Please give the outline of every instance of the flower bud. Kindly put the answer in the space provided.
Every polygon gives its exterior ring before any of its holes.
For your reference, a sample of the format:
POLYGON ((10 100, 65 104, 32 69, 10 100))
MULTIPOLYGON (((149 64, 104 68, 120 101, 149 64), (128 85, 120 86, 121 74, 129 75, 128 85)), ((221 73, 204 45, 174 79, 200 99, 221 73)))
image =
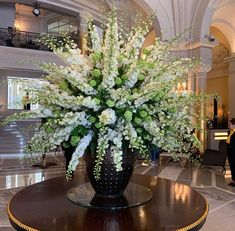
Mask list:
POLYGON ((134 114, 130 111, 125 111, 124 116, 125 118, 129 123, 132 119, 132 115, 134 114))

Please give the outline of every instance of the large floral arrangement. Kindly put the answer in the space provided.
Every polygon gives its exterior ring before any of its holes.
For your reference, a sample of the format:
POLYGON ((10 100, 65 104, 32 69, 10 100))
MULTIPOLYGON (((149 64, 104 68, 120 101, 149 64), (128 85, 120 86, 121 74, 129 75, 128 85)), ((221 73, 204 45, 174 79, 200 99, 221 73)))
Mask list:
POLYGON ((66 36, 60 44, 46 35, 41 40, 50 47, 58 57, 62 59, 65 65, 59 65, 41 62, 36 64, 48 75, 44 76, 41 86, 32 84, 28 91, 33 96, 30 101, 40 103, 40 108, 34 111, 22 112, 7 119, 9 121, 19 118, 44 118, 40 129, 32 138, 30 144, 30 150, 34 152, 48 151, 62 144, 64 148, 72 147, 74 151, 68 168, 67 177, 73 172, 89 146, 94 148, 96 155, 96 164, 94 170, 96 178, 100 178, 100 172, 106 149, 110 148, 117 172, 122 170, 123 147, 124 143, 141 155, 148 156, 150 148, 158 147, 174 155, 187 152, 190 146, 198 147, 200 143, 194 133, 195 126, 192 122, 196 112, 192 109, 198 101, 198 97, 193 93, 177 93, 174 89, 178 82, 184 81, 185 75, 189 68, 192 68, 195 62, 187 58, 172 57, 171 51, 177 38, 167 42, 162 42, 157 38, 154 44, 147 48, 142 49, 145 38, 149 30, 149 22, 143 24, 134 28, 127 37, 127 40, 122 38, 114 11, 112 11, 108 20, 103 38, 101 40, 92 21, 88 21, 88 31, 85 42, 84 53, 66 36))

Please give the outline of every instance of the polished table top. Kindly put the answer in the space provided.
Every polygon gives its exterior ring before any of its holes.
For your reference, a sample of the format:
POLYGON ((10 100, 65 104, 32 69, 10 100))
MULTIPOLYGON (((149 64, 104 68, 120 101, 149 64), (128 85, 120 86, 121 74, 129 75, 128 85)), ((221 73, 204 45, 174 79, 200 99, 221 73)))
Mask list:
POLYGON ((65 177, 59 177, 35 184, 24 189, 13 196, 7 208, 10 221, 16 230, 27 230, 34 231, 38 230, 45 231, 75 231, 79 230, 84 231, 147 231, 194 230, 199 230, 204 223, 208 212, 208 204, 202 195, 190 187, 176 182, 161 178, 141 175, 133 175, 131 181, 145 186, 151 189, 153 196, 150 202, 138 207, 131 208, 112 211, 99 209, 81 207, 69 201, 66 196, 66 192, 73 186, 87 182, 85 174, 80 174, 67 184, 65 177))

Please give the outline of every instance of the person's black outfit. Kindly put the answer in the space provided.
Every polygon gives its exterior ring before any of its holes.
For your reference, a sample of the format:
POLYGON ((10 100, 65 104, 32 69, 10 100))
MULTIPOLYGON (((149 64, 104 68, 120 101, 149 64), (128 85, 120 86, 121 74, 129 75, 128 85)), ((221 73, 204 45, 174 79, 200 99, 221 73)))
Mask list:
POLYGON ((228 160, 230 167, 232 179, 232 182, 228 185, 235 187, 235 133, 233 133, 233 134, 230 138, 230 143, 228 145, 228 160))

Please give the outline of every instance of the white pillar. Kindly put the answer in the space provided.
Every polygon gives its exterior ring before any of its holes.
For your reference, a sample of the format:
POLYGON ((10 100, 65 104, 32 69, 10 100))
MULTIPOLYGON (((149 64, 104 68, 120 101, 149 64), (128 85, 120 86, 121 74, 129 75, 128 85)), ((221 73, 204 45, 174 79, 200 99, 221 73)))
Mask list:
POLYGON ((196 90, 195 74, 193 71, 189 71, 188 74, 188 92, 195 92, 196 90))
MULTIPOLYGON (((196 92, 197 94, 206 92, 207 82, 207 74, 210 70, 211 68, 211 64, 204 64, 195 70, 196 76, 196 92)), ((206 148, 206 124, 205 120, 206 112, 206 107, 205 109, 206 103, 204 102, 202 102, 199 107, 198 109, 199 115, 199 119, 198 123, 200 124, 199 139, 202 145, 202 148, 201 153, 202 151, 203 153, 206 148)))
POLYGON ((79 34, 80 46, 82 53, 84 53, 84 49, 83 44, 84 46, 84 41, 83 41, 87 28, 87 18, 89 17, 89 13, 86 11, 81 11, 79 14, 79 34))

